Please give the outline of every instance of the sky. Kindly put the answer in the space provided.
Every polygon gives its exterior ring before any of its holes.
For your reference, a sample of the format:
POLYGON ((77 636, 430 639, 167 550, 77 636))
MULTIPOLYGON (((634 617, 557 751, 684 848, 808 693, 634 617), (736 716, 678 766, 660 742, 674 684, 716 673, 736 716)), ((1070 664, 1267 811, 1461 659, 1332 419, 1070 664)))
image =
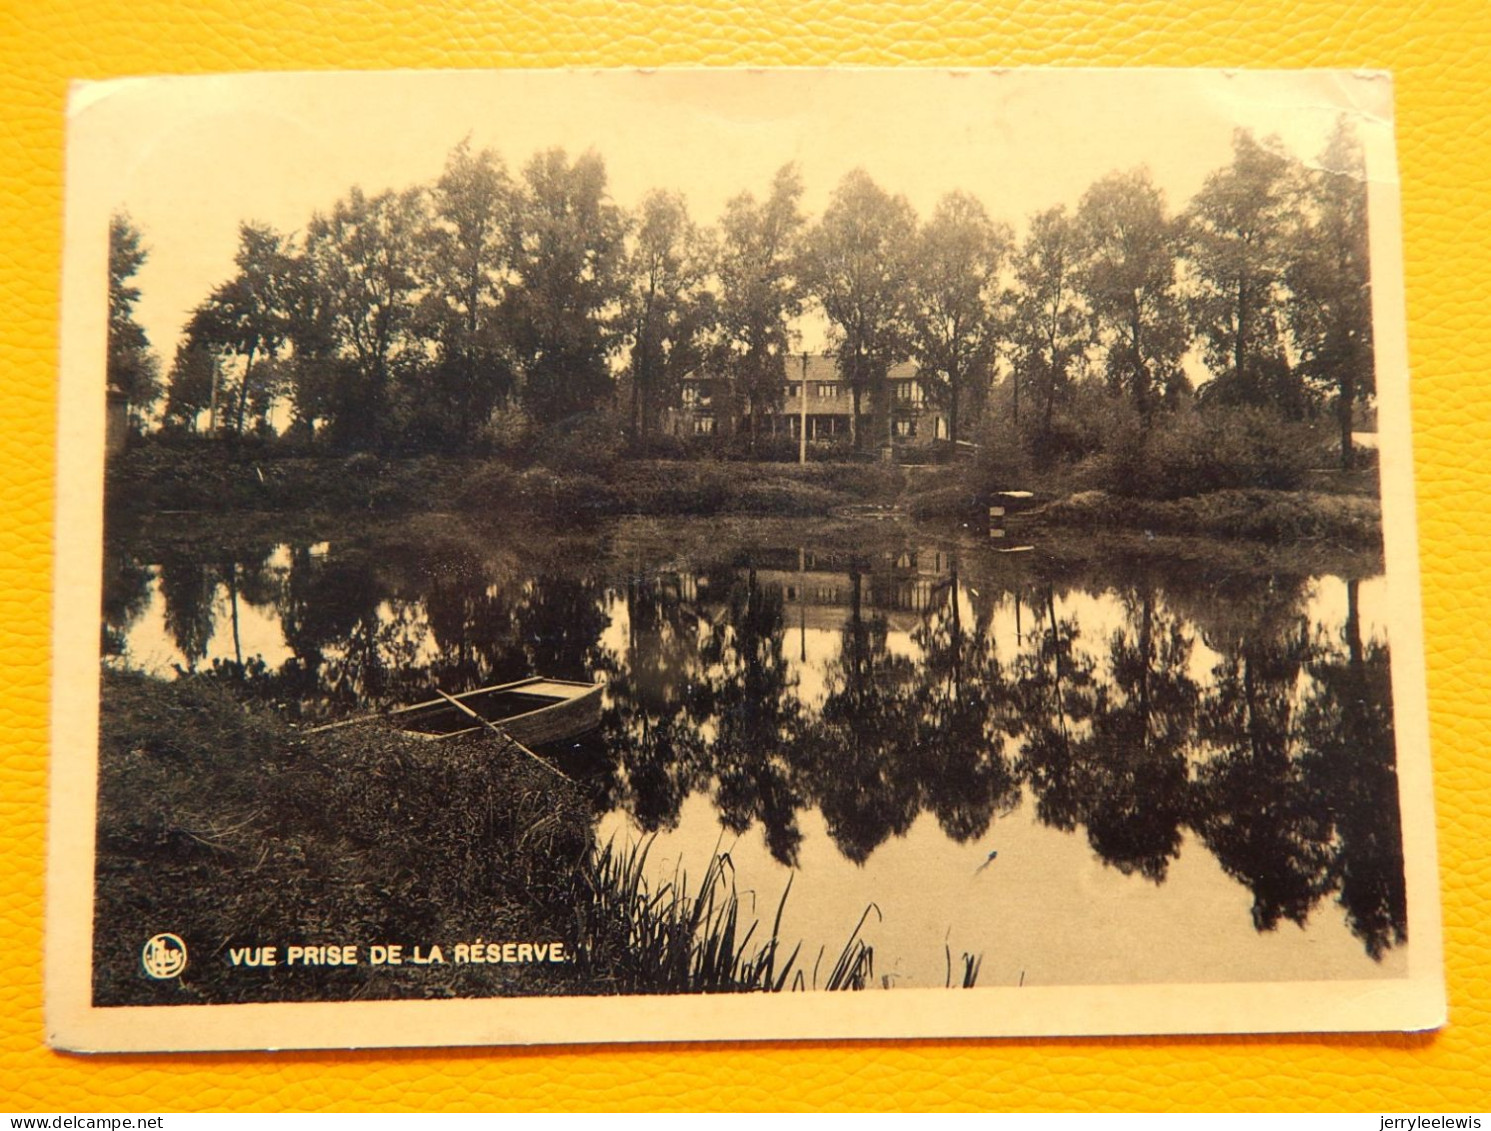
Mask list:
POLYGON ((950 190, 967 190, 1018 231, 1033 212, 1058 204, 1074 206, 1089 185, 1109 173, 1144 165, 1178 211, 1212 172, 1228 163, 1235 128, 1277 135, 1293 154, 1309 161, 1321 151, 1338 114, 1355 116, 1372 161, 1391 160, 1391 90, 1385 77, 1329 72, 1078 70, 978 71, 840 69, 834 70, 486 71, 271 74, 131 79, 76 86, 70 108, 69 174, 73 203, 69 231, 106 233, 108 213, 124 209, 143 233, 150 256, 137 278, 142 294, 136 314, 167 367, 189 311, 232 272, 239 222, 254 219, 294 233, 357 185, 369 193, 435 181, 451 149, 468 136, 474 149, 492 148, 516 173, 534 152, 558 145, 574 156, 592 148, 605 159, 613 200, 631 208, 653 187, 681 191, 696 221, 714 223, 728 199, 746 189, 762 197, 779 166, 796 161, 805 182, 805 211, 816 217, 843 175, 861 166, 885 189, 905 196, 923 219, 950 190))

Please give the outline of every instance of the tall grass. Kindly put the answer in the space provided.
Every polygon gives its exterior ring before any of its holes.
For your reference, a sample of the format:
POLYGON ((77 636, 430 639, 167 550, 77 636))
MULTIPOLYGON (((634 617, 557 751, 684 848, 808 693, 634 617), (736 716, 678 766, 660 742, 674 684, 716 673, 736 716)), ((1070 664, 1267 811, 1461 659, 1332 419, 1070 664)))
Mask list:
MULTIPOLYGON (((730 854, 715 851, 696 887, 691 886, 686 873, 653 885, 647 878, 647 862, 654 840, 650 838, 619 850, 613 842, 597 851, 582 898, 576 900, 579 956, 587 968, 587 981, 619 993, 776 992, 813 989, 860 990, 874 983, 874 951, 860 935, 872 911, 879 918, 879 908, 870 903, 832 965, 824 969, 825 951, 820 951, 810 972, 799 964, 803 944, 788 946, 781 936, 782 917, 791 888, 790 878, 776 907, 769 934, 758 938, 759 921, 746 923, 730 854)), ((963 985, 971 987, 977 975, 977 964, 963 985)))

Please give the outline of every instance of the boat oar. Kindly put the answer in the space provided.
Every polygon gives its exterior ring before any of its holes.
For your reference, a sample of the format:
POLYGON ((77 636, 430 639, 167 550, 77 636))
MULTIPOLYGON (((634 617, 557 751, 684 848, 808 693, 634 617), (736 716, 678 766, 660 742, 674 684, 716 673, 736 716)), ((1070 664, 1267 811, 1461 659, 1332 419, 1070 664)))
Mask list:
POLYGON ((490 721, 454 697, 435 686, 435 693, 464 713, 477 721, 494 734, 502 738, 547 769, 565 780, 575 784, 572 779, 522 744, 517 741, 490 721))

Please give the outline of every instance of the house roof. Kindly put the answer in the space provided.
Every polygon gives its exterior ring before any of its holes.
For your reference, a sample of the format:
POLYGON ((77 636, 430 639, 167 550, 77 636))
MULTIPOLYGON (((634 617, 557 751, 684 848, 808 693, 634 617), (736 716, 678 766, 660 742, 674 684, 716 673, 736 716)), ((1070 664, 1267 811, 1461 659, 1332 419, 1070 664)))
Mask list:
MULTIPOLYGON (((794 354, 787 359, 786 378, 790 383, 804 379, 803 359, 806 355, 806 379, 811 382, 828 382, 841 380, 836 360, 829 354, 794 354)), ((917 377, 918 367, 909 362, 904 362, 893 365, 888 376, 895 381, 917 377)), ((689 375, 691 380, 711 379, 717 374, 701 371, 689 375)))

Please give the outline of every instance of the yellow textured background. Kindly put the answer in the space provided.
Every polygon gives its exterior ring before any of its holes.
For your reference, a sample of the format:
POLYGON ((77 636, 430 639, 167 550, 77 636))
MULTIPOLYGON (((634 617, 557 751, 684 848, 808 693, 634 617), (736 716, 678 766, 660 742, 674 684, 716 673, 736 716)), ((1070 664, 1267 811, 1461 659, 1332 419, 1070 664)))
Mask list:
POLYGON ((1491 316, 1491 8, 1485 0, 1325 2, 1318 0, 1006 0, 863 4, 817 0, 692 4, 300 0, 0 0, 0 562, 0 1108, 27 1111, 270 1109, 820 1108, 1485 1110, 1488 1100, 1491 883, 1491 769, 1484 746, 1491 695, 1491 512, 1484 490, 1491 454, 1491 316), (1451 1021, 1439 1035, 616 1047, 438 1052, 79 1058, 50 1053, 42 1044, 41 977, 55 393, 65 94, 70 78, 261 69, 546 66, 569 65, 1080 65, 1368 67, 1394 71, 1403 194, 1418 493, 1451 1021))

